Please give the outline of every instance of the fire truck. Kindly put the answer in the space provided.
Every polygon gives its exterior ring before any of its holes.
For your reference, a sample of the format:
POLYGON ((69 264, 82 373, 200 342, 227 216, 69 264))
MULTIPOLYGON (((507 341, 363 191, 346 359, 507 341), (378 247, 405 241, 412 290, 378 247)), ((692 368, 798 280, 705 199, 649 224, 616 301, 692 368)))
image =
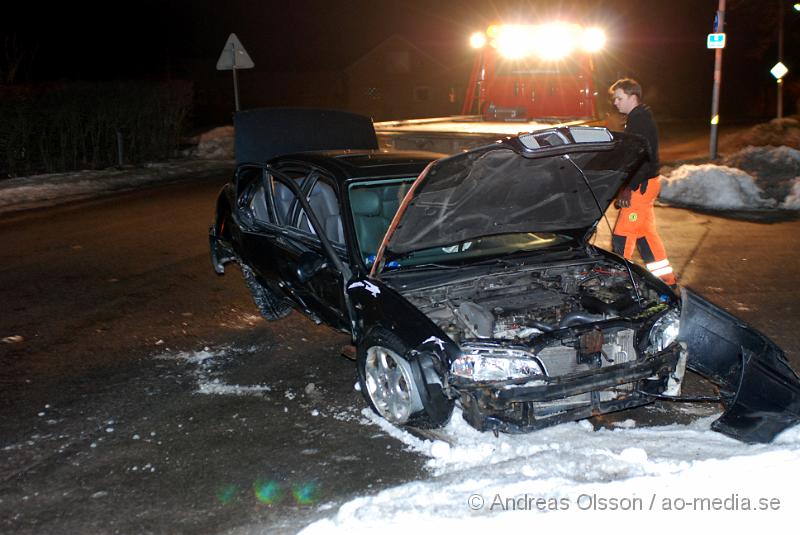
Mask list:
POLYGON ((487 120, 573 119, 593 119, 597 117, 593 56, 604 48, 606 37, 601 28, 581 26, 573 23, 558 22, 538 25, 490 25, 485 32, 477 32, 471 36, 470 43, 477 52, 462 111, 463 115, 477 113, 487 120))
POLYGON ((544 24, 491 25, 484 31, 473 34, 469 41, 476 53, 461 116, 387 121, 374 124, 381 146, 387 149, 419 149, 452 153, 495 141, 499 137, 558 125, 601 124, 594 81, 595 55, 605 48, 606 37, 602 29, 563 22, 544 24))

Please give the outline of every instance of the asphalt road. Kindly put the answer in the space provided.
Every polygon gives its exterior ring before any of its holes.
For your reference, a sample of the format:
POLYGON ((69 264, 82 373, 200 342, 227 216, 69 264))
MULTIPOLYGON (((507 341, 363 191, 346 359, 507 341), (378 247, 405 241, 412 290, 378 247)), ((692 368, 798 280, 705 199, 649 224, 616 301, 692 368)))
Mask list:
MULTIPOLYGON (((0 218, 0 338, 13 337, 0 344, 0 533, 247 533, 261 530, 290 533, 351 497, 424 476, 424 460, 361 419, 364 402, 354 388, 354 365, 338 354, 347 338, 294 313, 279 324, 260 320, 236 268, 223 277, 215 276, 208 258, 206 234, 216 192, 227 176, 214 177, 0 218)), ((800 270, 800 221, 753 223, 671 208, 658 209, 660 228, 681 281, 765 332, 784 348, 797 369, 800 350, 797 274, 800 270)), ((607 241, 608 230, 601 227, 597 243, 607 241)))
POLYGON ((265 525, 273 532, 292 532, 321 513, 318 506, 422 476, 422 461, 373 426, 359 423, 363 401, 354 388, 354 364, 338 353, 348 338, 311 322, 296 313, 276 325, 260 319, 236 267, 221 278, 214 273, 208 257, 207 229, 218 190, 226 175, 0 219, 0 296, 0 338, 15 337, 0 345, 0 533, 214 533, 265 525), (199 384, 261 386, 257 395, 219 395, 198 393, 199 384), (180 358, 180 352, 199 352, 206 348, 216 356, 199 363, 180 358))

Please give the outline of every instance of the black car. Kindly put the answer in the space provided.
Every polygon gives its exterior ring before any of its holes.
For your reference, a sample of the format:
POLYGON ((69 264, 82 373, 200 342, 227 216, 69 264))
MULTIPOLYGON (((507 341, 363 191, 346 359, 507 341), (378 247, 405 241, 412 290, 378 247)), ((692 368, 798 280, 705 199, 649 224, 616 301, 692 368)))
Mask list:
POLYGON ((222 189, 210 233, 211 255, 216 272, 223 273, 227 262, 237 262, 263 316, 276 321, 296 309, 352 336, 362 394, 378 414, 398 425, 436 427, 447 423, 457 402, 466 420, 478 430, 524 432, 567 421, 642 405, 657 399, 679 399, 686 368, 716 383, 725 411, 712 427, 745 442, 765 442, 800 419, 800 382, 780 349, 766 337, 685 288, 679 296, 644 269, 590 243, 597 223, 619 191, 647 154, 641 139, 595 127, 564 127, 523 134, 450 157, 428 153, 379 151, 371 122, 362 116, 322 110, 264 109, 238 113, 235 120, 237 168, 233 180, 222 189))

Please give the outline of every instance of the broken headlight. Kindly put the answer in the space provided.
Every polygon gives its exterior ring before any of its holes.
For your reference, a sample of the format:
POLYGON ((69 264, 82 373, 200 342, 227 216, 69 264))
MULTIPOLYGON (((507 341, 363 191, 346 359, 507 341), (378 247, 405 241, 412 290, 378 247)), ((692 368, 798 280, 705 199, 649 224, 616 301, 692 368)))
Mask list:
POLYGON ((471 344, 462 346, 463 353, 452 363, 450 372, 454 375, 474 381, 495 381, 530 377, 534 375, 543 375, 544 371, 537 358, 530 353, 520 350, 493 347, 480 344, 471 344))
POLYGON ((678 311, 674 310, 670 310, 662 315, 653 325, 649 334, 649 345, 652 350, 656 352, 662 351, 675 341, 679 335, 680 327, 680 319, 678 311))

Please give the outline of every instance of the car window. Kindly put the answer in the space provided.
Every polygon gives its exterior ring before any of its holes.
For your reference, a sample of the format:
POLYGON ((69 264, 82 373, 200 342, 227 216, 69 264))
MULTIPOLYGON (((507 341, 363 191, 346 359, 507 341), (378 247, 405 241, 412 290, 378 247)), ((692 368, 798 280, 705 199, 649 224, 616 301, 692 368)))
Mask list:
POLYGON ((403 198, 413 182, 415 177, 393 180, 369 181, 351 184, 349 190, 349 200, 357 239, 362 257, 367 265, 371 265, 379 246, 403 198))
MULTIPOLYGON (((269 176, 269 182, 272 192, 272 196, 274 204, 274 223, 287 226, 295 226, 298 203, 295 196, 290 188, 275 177, 269 176)), ((288 172, 286 175, 293 180, 298 187, 301 187, 303 179, 305 178, 305 174, 288 172)))
MULTIPOLYGON (((344 237, 341 217, 338 200, 334 186, 325 176, 312 176, 308 178, 314 182, 307 196, 307 200, 326 236, 330 241, 340 244, 344 243, 344 237)), ((305 212, 301 208, 298 228, 312 234, 316 234, 305 212)))
POLYGON ((248 209, 255 219, 263 221, 268 219, 268 211, 261 179, 263 168, 254 166, 242 166, 237 169, 236 178, 238 201, 239 208, 248 209))
POLYGON ((253 216, 257 221, 264 222, 271 222, 264 186, 264 182, 262 179, 263 169, 247 169, 245 173, 240 173, 240 182, 247 181, 249 184, 247 192, 247 204, 253 216))

